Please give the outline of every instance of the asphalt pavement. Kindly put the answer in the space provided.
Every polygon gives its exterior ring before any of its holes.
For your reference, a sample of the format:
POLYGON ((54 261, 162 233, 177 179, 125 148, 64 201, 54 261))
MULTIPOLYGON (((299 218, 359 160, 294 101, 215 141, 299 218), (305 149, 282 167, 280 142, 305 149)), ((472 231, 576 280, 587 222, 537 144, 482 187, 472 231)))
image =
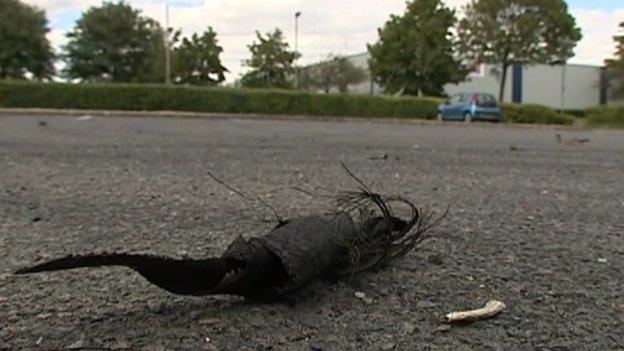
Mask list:
POLYGON ((20 115, 0 117, 0 350, 28 349, 239 350, 536 350, 621 349, 624 345, 624 131, 579 130, 457 123, 401 123, 247 119, 20 115), (194 298, 171 295, 153 286, 127 268, 107 268, 18 276, 10 273, 20 267, 65 254, 98 251, 152 252, 177 257, 201 257, 220 254, 237 235, 259 236, 271 229, 272 212, 257 203, 247 202, 209 178, 208 171, 251 197, 259 196, 287 218, 332 210, 324 194, 358 187, 339 165, 341 161, 376 191, 405 195, 421 207, 439 212, 449 205, 450 211, 429 240, 402 259, 381 270, 338 281, 319 281, 287 303, 259 304, 225 296, 194 298), (490 299, 504 300, 508 308, 495 318, 449 328, 441 327, 440 318, 450 311, 481 307, 490 299), (317 197, 293 189, 302 188, 317 191, 317 197))

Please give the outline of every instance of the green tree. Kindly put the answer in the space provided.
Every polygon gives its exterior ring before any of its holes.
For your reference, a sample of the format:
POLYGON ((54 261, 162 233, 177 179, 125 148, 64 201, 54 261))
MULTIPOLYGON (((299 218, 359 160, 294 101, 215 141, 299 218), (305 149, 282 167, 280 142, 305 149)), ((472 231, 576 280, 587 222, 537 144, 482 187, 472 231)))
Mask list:
POLYGON ((300 71, 300 84, 302 87, 322 89, 328 94, 332 88, 336 88, 343 93, 348 93, 348 85, 362 83, 366 78, 366 72, 362 69, 355 66, 348 59, 331 54, 325 60, 304 70, 300 71))
POLYGON ((614 36, 614 40, 616 43, 616 47, 615 58, 605 60, 606 72, 610 84, 612 98, 624 98, 624 21, 619 24, 622 34, 614 36))
POLYGON ((508 67, 517 62, 532 64, 540 63, 553 64, 565 62, 569 58, 573 56, 573 49, 581 38, 581 31, 576 25, 574 17, 568 13, 568 9, 564 0, 474 0, 464 7, 465 16, 460 22, 458 28, 459 44, 459 50, 466 59, 474 62, 496 64, 500 70, 501 75, 499 93, 499 101, 503 100, 508 67))
POLYGON ((157 28, 158 34, 154 36, 154 44, 151 49, 151 53, 145 68, 146 75, 142 77, 139 81, 148 82, 161 83, 167 81, 166 72, 166 46, 168 41, 169 47, 172 52, 175 48, 181 34, 181 30, 175 30, 172 28, 157 28))
POLYGON ((348 93, 348 85, 354 84, 358 84, 363 82, 367 79, 367 75, 365 70, 361 68, 355 66, 352 62, 345 58, 340 58, 338 61, 338 71, 339 73, 338 88, 341 93, 348 93))
POLYGON ((218 45, 216 33, 210 26, 201 36, 194 34, 190 39, 184 38, 179 46, 173 51, 174 82, 186 84, 205 85, 217 85, 225 80, 225 72, 229 71, 222 65, 219 56, 223 51, 222 47, 218 45))
POLYGON ((54 54, 46 37, 48 31, 46 18, 44 12, 34 7, 24 4, 17 0, 0 0, 0 79, 12 78, 17 79, 24 79, 30 76, 40 79, 50 78, 54 73, 54 54))
POLYGON ((413 95, 425 94, 430 95, 438 95, 442 93, 444 84, 451 82, 457 82, 465 77, 459 62, 453 55, 453 43, 451 29, 456 22, 455 12, 445 6, 441 0, 414 0, 407 3, 407 8, 402 16, 392 15, 382 28, 378 29, 379 40, 374 44, 367 45, 371 56, 369 63, 372 76, 389 93, 399 93, 413 95))
POLYGON ((64 48, 66 63, 65 74, 70 78, 84 81, 107 82, 160 82, 164 80, 164 72, 159 70, 164 69, 162 64, 164 51, 163 38, 164 31, 156 21, 150 18, 142 16, 139 11, 122 1, 117 3, 105 2, 99 7, 90 7, 77 22, 73 30, 66 35, 70 40, 64 48))
POLYGON ((307 66, 305 67, 299 67, 298 73, 298 89, 303 90, 315 90, 319 89, 318 77, 315 71, 316 67, 314 66, 307 66))
POLYGON ((294 71, 293 63, 298 56, 296 52, 290 51, 288 43, 284 41, 282 33, 280 29, 276 29, 273 33, 268 33, 264 37, 260 32, 256 31, 257 40, 248 46, 251 53, 251 59, 244 61, 244 65, 252 69, 248 72, 241 77, 241 83, 243 87, 264 87, 291 88, 292 86, 290 79, 294 71))

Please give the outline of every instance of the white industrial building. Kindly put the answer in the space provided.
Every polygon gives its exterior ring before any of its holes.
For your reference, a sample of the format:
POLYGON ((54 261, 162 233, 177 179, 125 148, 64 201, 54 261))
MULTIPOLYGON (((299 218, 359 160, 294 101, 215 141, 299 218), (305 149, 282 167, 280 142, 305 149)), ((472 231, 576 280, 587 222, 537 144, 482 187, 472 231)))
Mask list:
MULTIPOLYGON (((608 99, 608 93, 603 84, 604 76, 604 68, 599 66, 571 64, 557 65, 536 65, 516 64, 508 69, 506 82, 504 102, 541 104, 555 109, 578 110, 602 105, 622 103, 608 99)), ((474 71, 470 73, 465 81, 458 84, 447 84, 444 88, 446 94, 451 95, 457 92, 480 92, 489 93, 498 97, 500 74, 496 74, 495 65, 482 64, 475 67, 474 71)), ((380 94, 383 90, 370 79, 368 81, 355 85, 349 86, 349 92, 365 94, 380 94)), ((368 70, 369 53, 364 53, 346 57, 356 66, 368 70)))

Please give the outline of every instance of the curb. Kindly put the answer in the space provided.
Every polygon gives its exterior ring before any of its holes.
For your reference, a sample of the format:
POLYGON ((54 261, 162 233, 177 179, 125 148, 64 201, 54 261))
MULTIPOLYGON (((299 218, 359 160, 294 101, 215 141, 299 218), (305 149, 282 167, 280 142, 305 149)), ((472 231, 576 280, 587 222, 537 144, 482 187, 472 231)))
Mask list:
MULTIPOLYGON (((75 109, 31 108, 0 108, 0 117, 19 116, 78 117, 87 115, 105 117, 122 117, 165 118, 195 119, 199 118, 219 120, 244 119, 248 120, 293 121, 303 122, 308 121, 317 121, 363 123, 383 123, 429 125, 461 125, 456 122, 440 122, 435 120, 419 119, 382 118, 368 117, 346 117, 324 116, 277 115, 250 114, 244 113, 220 113, 173 111, 138 111, 75 109)), ((469 125, 473 127, 498 128, 543 129, 558 130, 587 130, 587 128, 573 125, 552 125, 530 124, 503 123, 473 122, 469 125)))

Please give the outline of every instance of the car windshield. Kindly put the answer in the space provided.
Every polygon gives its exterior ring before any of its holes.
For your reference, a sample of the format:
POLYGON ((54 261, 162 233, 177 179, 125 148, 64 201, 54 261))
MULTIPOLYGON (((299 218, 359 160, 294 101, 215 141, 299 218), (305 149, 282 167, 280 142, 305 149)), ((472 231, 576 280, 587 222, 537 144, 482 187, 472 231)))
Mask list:
POLYGON ((449 100, 450 105, 451 104, 455 104, 460 103, 464 101, 464 95, 462 94, 455 94, 457 95, 453 95, 449 100))

